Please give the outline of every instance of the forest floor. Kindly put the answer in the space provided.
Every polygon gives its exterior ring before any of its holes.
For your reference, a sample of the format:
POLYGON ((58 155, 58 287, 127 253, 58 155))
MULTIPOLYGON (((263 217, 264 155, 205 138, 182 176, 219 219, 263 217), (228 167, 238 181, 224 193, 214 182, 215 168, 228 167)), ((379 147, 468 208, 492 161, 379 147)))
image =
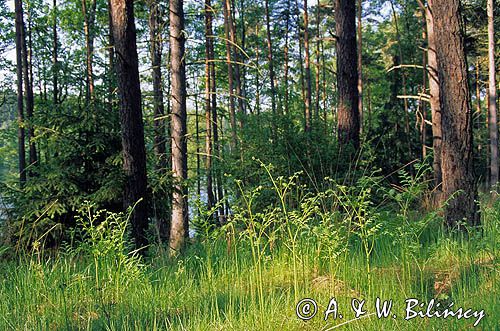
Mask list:
POLYGON ((153 258, 141 259, 122 253, 122 243, 110 232, 93 232, 92 243, 46 257, 37 246, 26 256, 17 260, 3 259, 0 271, 0 330, 334 330, 500 330, 498 250, 500 211, 498 207, 483 208, 483 232, 470 240, 461 240, 431 229, 419 236, 417 245, 406 240, 394 241, 383 235, 372 240, 372 250, 367 258, 362 241, 351 241, 347 250, 335 245, 323 247, 307 242, 278 241, 270 245, 261 245, 262 242, 229 237, 216 239, 196 239, 182 258, 170 259, 160 249, 152 252, 153 258), (386 317, 377 316, 377 298, 394 304, 386 317), (425 314, 431 299, 436 300, 424 318, 417 313, 425 314), (454 314, 444 317, 445 310, 454 314))

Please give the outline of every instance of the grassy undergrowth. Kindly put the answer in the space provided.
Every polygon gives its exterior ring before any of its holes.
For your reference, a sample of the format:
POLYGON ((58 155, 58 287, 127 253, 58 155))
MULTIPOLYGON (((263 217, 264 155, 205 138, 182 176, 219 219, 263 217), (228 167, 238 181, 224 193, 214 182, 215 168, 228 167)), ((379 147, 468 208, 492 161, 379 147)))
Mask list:
POLYGON ((500 202, 490 201, 482 204, 483 231, 470 233, 467 240, 442 232, 438 213, 421 214, 414 211, 410 200, 417 198, 411 182, 397 192, 388 192, 394 198, 391 209, 378 207, 369 199, 374 182, 360 183, 357 188, 338 187, 322 194, 303 196, 295 207, 291 208, 288 199, 294 179, 277 178, 272 181, 279 202, 277 206, 256 212, 252 205, 260 189, 242 195, 243 204, 235 212, 232 220, 220 229, 195 238, 184 255, 175 259, 168 258, 160 248, 151 248, 150 258, 140 258, 129 253, 126 244, 126 218, 121 215, 94 211, 91 206, 84 207, 79 220, 82 231, 74 236, 79 239, 57 254, 48 255, 36 245, 21 258, 1 261, 0 274, 0 330, 334 330, 471 330, 477 318, 415 318, 405 321, 405 299, 414 298, 426 303, 433 299, 445 308, 454 303, 450 309, 484 310, 485 314, 477 326, 477 330, 498 330, 500 317, 497 258, 499 238, 500 202), (318 313, 308 321, 297 318, 296 305, 303 298, 315 299, 318 313), (390 317, 378 319, 374 313, 377 296, 383 300, 394 300, 390 317), (342 318, 323 320, 331 298, 336 300, 342 318), (356 320, 350 303, 353 298, 365 301, 366 314, 356 320), (336 201, 325 209, 324 201, 336 201))

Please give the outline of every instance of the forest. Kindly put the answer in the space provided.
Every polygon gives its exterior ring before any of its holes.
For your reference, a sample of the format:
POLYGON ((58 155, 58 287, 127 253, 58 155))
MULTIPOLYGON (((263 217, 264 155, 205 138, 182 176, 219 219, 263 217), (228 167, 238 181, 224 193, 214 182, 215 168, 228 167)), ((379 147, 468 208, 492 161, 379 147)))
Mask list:
POLYGON ((500 271, 497 264, 500 241, 498 74, 500 63, 500 4, 493 0, 8 0, 0 2, 0 271, 0 330, 500 330, 500 271))

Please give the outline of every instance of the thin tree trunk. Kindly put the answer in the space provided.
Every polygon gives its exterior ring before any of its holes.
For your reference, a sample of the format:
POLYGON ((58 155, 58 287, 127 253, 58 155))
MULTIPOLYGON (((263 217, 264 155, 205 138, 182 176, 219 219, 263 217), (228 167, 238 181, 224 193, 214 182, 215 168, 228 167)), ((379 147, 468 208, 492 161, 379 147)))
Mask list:
POLYGON ((170 37, 171 57, 172 103, 172 118, 171 123, 172 145, 172 170, 175 181, 173 194, 171 227, 170 238, 170 246, 172 254, 179 252, 183 247, 188 236, 188 195, 186 183, 187 177, 187 122, 186 99, 185 47, 184 17, 183 0, 170 0, 170 37))
MULTIPOLYGON (((403 101, 404 105, 404 112, 405 126, 404 131, 406 135, 406 141, 408 153, 408 157, 412 158, 412 153, 410 133, 410 125, 409 110, 408 99, 404 97, 403 101)), ((401 35, 399 27, 398 18, 394 5, 393 0, 390 1, 393 14, 394 22, 396 33, 398 50, 400 63, 404 65, 404 60, 402 48, 401 43, 401 35)), ((407 94, 406 74, 404 70, 401 70, 402 83, 403 95, 406 96, 407 94)), ((412 171, 412 168, 409 170, 412 171)))
POLYGON ((57 23, 57 17, 58 13, 57 8, 57 0, 53 0, 53 8, 52 6, 53 14, 53 27, 52 25, 53 33, 53 46, 52 59, 53 81, 53 101, 54 107, 58 107, 59 94, 58 87, 58 75, 59 71, 58 62, 58 46, 57 23))
POLYGON ((232 59, 232 51, 230 35, 230 27, 231 21, 230 12, 230 5, 229 0, 224 0, 224 23, 225 37, 226 55, 226 59, 228 70, 229 99, 229 112, 231 131, 231 147, 233 151, 236 148, 237 144, 236 117, 235 112, 234 89, 234 79, 232 59))
POLYGON ((132 227, 132 235, 134 239, 136 248, 141 248, 148 244, 146 232, 148 226, 147 197, 146 152, 145 154, 144 132, 141 105, 141 93, 139 77, 137 48, 136 43, 136 32, 134 20, 134 0, 111 0, 111 10, 113 33, 115 44, 115 49, 118 55, 115 67, 117 75, 118 89, 120 100, 120 116, 122 132, 123 166, 125 177, 125 185, 123 203, 125 208, 133 208, 130 220, 132 227))
MULTIPOLYGON (((421 113, 422 114, 420 132, 421 130, 421 149, 422 147, 421 154, 422 160, 426 159, 427 153, 427 148, 426 144, 427 138, 427 123, 426 125, 427 117, 427 105, 426 100, 420 100, 419 104, 421 113)), ((425 94, 427 90, 427 54, 424 49, 422 52, 422 62, 423 66, 422 75, 422 94, 425 94)), ((428 40, 425 16, 425 7, 422 11, 424 18, 422 24, 422 39, 425 43, 428 40)))
MULTIPOLYGON (((196 153, 196 175, 197 191, 197 195, 201 200, 201 177, 200 173, 201 167, 200 144, 199 121, 199 116, 198 93, 198 89, 195 85, 194 101, 195 109, 195 131, 196 153)), ((196 77, 193 77, 193 80, 196 81, 196 77)))
POLYGON ((320 117, 320 97, 321 93, 320 88, 320 45, 321 41, 320 30, 320 4, 318 0, 316 11, 316 55, 316 61, 315 68, 316 66, 315 83, 316 98, 315 101, 315 116, 319 123, 320 117))
POLYGON ((472 141, 472 117, 463 39, 460 28, 461 17, 459 0, 433 0, 431 6, 434 22, 435 35, 442 119, 442 163, 443 189, 444 197, 448 202, 445 208, 444 216, 446 224, 449 228, 462 228, 459 223, 464 220, 470 224, 474 225, 479 223, 479 217, 475 200, 477 195, 473 170, 472 141))
MULTIPOLYGON (((247 112, 247 108, 248 104, 246 88, 246 68, 245 64, 247 59, 240 54, 240 60, 242 63, 242 67, 240 68, 241 88, 241 96, 243 103, 243 108, 245 115, 247 112)), ((246 30, 245 15, 244 17, 245 11, 245 5, 244 0, 240 0, 240 10, 241 32, 241 48, 244 52, 246 48, 246 30)))
POLYGON ((241 60, 240 53, 237 43, 236 32, 235 19, 234 0, 226 0, 230 2, 228 7, 229 13, 229 17, 230 37, 232 53, 234 54, 234 76, 236 93, 236 97, 238 101, 238 107, 240 114, 239 126, 242 127, 243 125, 243 116, 246 112, 245 101, 243 96, 241 79, 240 70, 240 64, 241 60))
POLYGON ((425 11, 425 15, 427 42, 427 66, 426 66, 428 78, 432 126, 433 161, 434 184, 437 195, 437 201, 441 200, 441 194, 442 172, 441 161, 442 129, 439 82, 437 67, 438 69, 434 22, 433 14, 431 10, 432 0, 428 0, 428 6, 425 6, 421 0, 417 0, 421 9, 425 11))
POLYGON ((26 105, 27 125, 28 134, 29 154, 29 164, 30 166, 34 165, 37 161, 36 144, 35 146, 34 137, 33 115, 34 107, 34 101, 32 85, 30 79, 31 66, 30 57, 31 49, 28 48, 27 39, 27 30, 23 19, 22 24, 22 52, 23 72, 24 88, 26 105))
POLYGON ((206 127, 205 146, 205 150, 206 156, 205 160, 207 192, 207 206, 209 210, 214 206, 214 198, 212 174, 212 105, 212 98, 216 98, 215 94, 212 95, 212 85, 213 85, 211 73, 213 60, 211 56, 211 49, 213 40, 212 31, 212 17, 213 13, 212 9, 211 0, 205 0, 205 123, 206 127))
MULTIPOLYGON (((149 19, 150 45, 150 54, 152 66, 153 92, 153 109, 154 145, 154 152, 156 160, 155 169, 163 178, 167 173, 167 168, 168 164, 167 160, 166 133, 166 124, 163 93, 163 88, 161 67, 162 63, 162 43, 161 26, 162 22, 160 6, 158 0, 151 0, 149 3, 149 19)), ((163 215, 158 215, 156 221, 156 228, 158 232, 160 242, 168 237, 168 219, 163 215)))
POLYGON ((163 97, 162 76, 161 68, 162 46, 162 38, 160 29, 161 25, 161 21, 159 3, 155 0, 154 0, 149 3, 149 18, 150 40, 150 52, 152 67, 154 118, 154 150, 157 160, 156 169, 163 173, 166 171, 167 164, 165 117, 165 113, 163 97))
POLYGON ((274 70, 273 55, 273 48, 271 35, 270 18, 269 4, 269 0, 265 0, 265 8, 267 37, 268 59, 269 71, 269 75, 271 90, 271 100, 272 110, 273 114, 276 114, 276 108, 275 93, 276 95, 275 86, 275 80, 274 82, 275 76, 274 70))
POLYGON ((20 183, 22 187, 26 181, 26 174, 25 170, 26 166, 25 135, 24 124, 24 113, 23 90, 23 56, 22 48, 23 20, 22 0, 15 0, 15 25, 16 47, 16 62, 17 84, 17 99, 18 133, 18 163, 20 183))
POLYGON ((304 126, 305 129, 306 125, 306 121, 305 123, 306 115, 306 106, 305 102, 306 98, 305 86, 304 75, 303 54, 303 50, 302 43, 303 40, 301 32, 301 26, 302 26, 300 18, 300 12, 299 1, 297 0, 296 1, 295 6, 296 4, 297 18, 297 33, 299 49, 299 62, 300 74, 301 92, 301 96, 303 101, 302 106, 303 104, 304 126))
POLYGON ((109 30, 108 41, 108 109, 109 113, 113 113, 114 79, 115 66, 114 53, 114 40, 112 30, 112 24, 111 9, 110 11, 111 5, 111 0, 108 0, 108 12, 109 10, 108 17, 109 30))
POLYGON ((93 63, 94 41, 94 26, 96 6, 96 0, 92 0, 90 10, 87 7, 87 0, 82 0, 82 11, 84 19, 84 33, 85 37, 86 57, 86 68, 87 92, 86 97, 87 103, 90 103, 93 107, 94 99, 94 86, 93 63))
POLYGON ((496 87, 495 52, 495 42, 494 19, 494 0, 488 0, 487 8, 488 16, 488 35, 489 45, 488 49, 489 59, 489 101, 488 105, 489 109, 489 121, 488 119, 489 127, 490 149, 490 187, 494 187, 498 183, 499 175, 498 150, 498 130, 497 115, 496 102, 497 98, 496 87))
MULTIPOLYGON (((215 41, 214 37, 211 37, 210 41, 210 51, 211 69, 210 73, 211 81, 211 101, 212 123, 213 146, 214 154, 221 161, 221 150, 219 142, 219 125, 222 121, 219 122, 217 107, 217 86, 216 77, 215 54, 215 46, 214 48, 215 41)), ((214 199, 214 205, 224 200, 222 175, 220 171, 217 167, 214 172, 216 181, 216 188, 213 192, 218 194, 214 199)), ((224 223, 224 208, 222 202, 218 209, 219 224, 224 223)), ((213 24, 213 15, 210 17, 213 24)), ((211 14, 214 14, 212 9, 211 14)))
POLYGON ((351 0, 336 0, 336 8, 335 15, 337 35, 337 80, 339 100, 338 113, 338 137, 340 145, 345 145, 352 143, 355 150, 359 150, 359 134, 360 129, 358 101, 358 76, 356 34, 356 26, 355 22, 356 18, 355 2, 351 0))
POLYGON ((362 132, 364 124, 363 121, 363 83, 362 50, 362 9, 363 9, 362 5, 363 1, 359 0, 357 2, 358 11, 357 12, 357 38, 358 36, 357 42, 358 42, 357 46, 358 68, 358 87, 359 99, 358 104, 360 123, 360 132, 362 132))
POLYGON ((291 5, 290 0, 287 0, 287 4, 285 22, 285 34, 284 57, 284 90, 285 88, 284 95, 284 110, 285 114, 289 115, 289 56, 289 39, 290 19, 290 15, 291 5))
POLYGON ((309 24, 308 15, 307 0, 304 0, 304 41, 305 63, 305 79, 306 87, 305 110, 305 131, 310 133, 311 129, 311 103, 312 97, 311 76, 310 65, 309 42, 309 24))
MULTIPOLYGON (((255 104, 256 114, 260 116, 260 48, 258 44, 257 43, 255 48, 256 58, 255 78, 256 94, 256 99, 255 104)), ((259 36, 260 26, 261 25, 257 24, 256 29, 256 33, 257 41, 259 36)))

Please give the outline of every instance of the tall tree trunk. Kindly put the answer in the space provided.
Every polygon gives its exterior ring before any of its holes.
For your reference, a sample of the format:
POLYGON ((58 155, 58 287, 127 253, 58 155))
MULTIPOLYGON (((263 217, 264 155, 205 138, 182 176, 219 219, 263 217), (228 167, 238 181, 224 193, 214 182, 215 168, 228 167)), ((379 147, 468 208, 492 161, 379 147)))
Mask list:
POLYGON ((209 210, 214 206, 214 198, 212 174, 212 105, 212 99, 217 96, 211 94, 213 85, 211 73, 213 60, 211 56, 211 49, 213 40, 212 31, 212 19, 213 11, 211 3, 211 0, 205 0, 205 123, 206 127, 205 146, 205 150, 206 156, 205 160, 207 192, 207 206, 209 210))
POLYGON ((172 169, 175 181, 173 195, 170 240, 170 246, 172 254, 179 252, 183 247, 188 236, 188 195, 186 183, 187 177, 187 122, 186 99, 185 45, 184 16, 183 0, 170 0, 170 41, 171 53, 172 109, 171 131, 172 139, 172 169))
POLYGON ((441 160, 442 154, 441 150, 442 140, 442 128, 439 79, 437 54, 433 14, 430 9, 433 1, 429 1, 429 6, 425 9, 426 15, 428 45, 427 50, 427 61, 429 88, 431 112, 433 145, 433 160, 434 186, 441 190, 442 176, 442 169, 441 160))
POLYGON ((115 62, 114 58, 115 54, 114 49, 114 41, 112 29, 111 4, 111 0, 108 0, 108 22, 109 26, 108 37, 108 77, 108 109, 109 113, 113 113, 113 108, 114 82, 115 62))
POLYGON ((275 78, 273 58, 273 46, 271 36, 270 17, 269 4, 269 0, 265 0, 265 13, 266 19, 267 41, 268 55, 269 75, 271 90, 271 100, 272 110, 273 114, 276 114, 276 108, 275 93, 276 95, 275 86, 275 78))
POLYGON ((477 224, 479 220, 477 211, 475 182, 473 170, 472 141, 472 116, 467 75, 467 70, 462 33, 460 29, 460 21, 461 17, 459 0, 433 0, 431 6, 433 16, 437 58, 442 121, 442 170, 443 182, 442 186, 444 198, 448 200, 444 217, 448 228, 460 227, 459 222, 465 220, 471 224, 477 224))
POLYGON ((243 96, 240 69, 240 64, 241 60, 240 51, 238 47, 236 35, 235 16, 234 0, 227 0, 229 3, 229 17, 230 37, 232 53, 234 54, 234 76, 236 93, 236 97, 238 101, 238 107, 240 114, 240 119, 239 124, 241 128, 243 124, 243 116, 246 112, 245 101, 243 96))
POLYGON ((321 44, 320 25, 320 4, 319 0, 316 9, 316 52, 315 56, 316 56, 315 60, 316 60, 315 66, 316 70, 315 75, 315 89, 316 93, 315 106, 315 116, 319 123, 320 117, 320 98, 321 94, 320 87, 320 79, 321 75, 320 66, 320 48, 321 44))
POLYGON ((162 49, 161 22, 161 15, 158 0, 152 0, 149 4, 149 19, 150 41, 150 52, 152 67, 153 88, 154 120, 154 151, 157 158, 157 162, 156 166, 157 170, 163 173, 166 171, 167 163, 165 118, 165 113, 163 97, 162 77, 161 66, 162 49))
MULTIPOLYGON (((243 107, 244 113, 247 113, 248 100, 247 99, 246 65, 246 58, 240 54, 239 57, 242 65, 240 69, 241 73, 240 72, 241 86, 241 96, 243 103, 243 107)), ((245 13, 245 9, 246 11, 244 0, 240 0, 240 10, 241 32, 241 48, 244 52, 246 48, 246 30, 245 13)))
MULTIPOLYGON (((426 144, 427 138, 427 123, 426 125, 427 117, 427 105, 426 100, 421 99, 419 103, 421 114, 422 114, 420 132, 421 130, 421 156, 423 161, 427 155, 427 148, 426 144)), ((422 94, 426 94, 427 88, 427 53, 424 48, 422 52, 422 62, 423 66, 422 75, 422 94)), ((427 31, 425 15, 425 8, 421 10, 423 15, 422 30, 422 40, 426 43, 428 39, 427 35, 427 31)))
POLYGON ((338 102, 338 138, 341 146, 351 143, 356 150, 358 150, 360 141, 359 138, 360 130, 358 100, 358 78, 356 32, 355 18, 356 19, 355 1, 349 0, 336 0, 336 9, 335 14, 337 37, 337 77, 338 93, 339 97, 338 102))
POLYGON ((303 104, 304 125, 304 129, 306 126, 306 106, 305 102, 306 98, 305 85, 304 73, 303 56, 303 39, 301 31, 302 23, 301 25, 299 1, 297 0, 295 1, 297 16, 297 34, 299 50, 299 62, 301 90, 301 96, 303 101, 302 106, 303 104))
MULTIPOLYGON (((150 45, 150 54, 152 66, 153 92, 153 109, 154 145, 154 151, 156 159, 155 167, 157 171, 163 178, 167 173, 167 152, 166 143, 167 139, 166 134, 166 124, 164 104, 162 76, 161 68, 162 62, 162 36, 161 31, 162 21, 160 5, 157 0, 150 0, 149 5, 149 19, 150 45)), ((168 219, 163 215, 158 215, 156 221, 156 226, 159 236, 160 242, 168 237, 168 219)))
MULTIPOLYGON (((220 160, 222 156, 219 141, 219 125, 222 121, 219 122, 219 118, 217 110, 217 86, 216 77, 215 54, 215 46, 214 48, 215 40, 213 36, 210 39, 210 58, 211 96, 212 129, 214 155, 220 160)), ((216 192, 217 196, 214 195, 214 205, 224 200, 223 182, 220 170, 217 168, 214 170, 216 182, 214 193, 216 192)), ((218 211, 219 222, 221 225, 224 221, 224 208, 222 202, 219 206, 218 211)), ((213 24, 213 8, 211 14, 211 21, 213 24)))
POLYGON ((23 48, 22 44, 23 26, 23 17, 22 0, 15 0, 15 19, 16 53, 16 62, 17 84, 17 99, 18 133, 18 163, 20 183, 22 187, 26 181, 26 174, 25 170, 26 166, 25 133, 24 126, 24 113, 23 90, 23 54, 22 50, 23 48))
POLYGON ((495 48, 494 14, 494 0, 488 0, 487 9, 488 15, 488 19, 489 61, 489 101, 488 105, 489 113, 488 119, 489 127, 490 149, 490 186, 493 187, 498 183, 499 175, 498 150, 498 133, 497 112, 496 105, 497 95, 496 91, 495 48))
POLYGON ((53 8, 52 6, 53 14, 53 24, 52 28, 53 36, 53 45, 52 60, 53 82, 53 103, 57 110, 59 96, 58 98, 59 93, 58 88, 58 76, 59 72, 58 63, 58 46, 57 23, 57 17, 58 13, 57 8, 57 0, 53 0, 53 8))
POLYGON ((304 0, 304 41, 305 63, 305 79, 306 87, 305 110, 305 131, 310 133, 311 129, 311 102, 312 96, 311 77, 310 64, 309 41, 309 26, 307 0, 304 0))
POLYGON ((94 41, 94 27, 96 7, 96 0, 92 0, 90 8, 91 9, 87 8, 87 0, 82 0, 82 12, 84 19, 84 33, 85 37, 86 57, 86 74, 87 88, 86 99, 87 103, 90 102, 91 106, 93 106, 94 100, 94 86, 93 63, 94 41))
MULTIPOLYGON (((258 42, 256 42, 255 52, 256 54, 255 78, 255 82, 256 90, 255 110, 257 115, 260 115, 260 87, 261 89, 260 82, 260 48, 258 44, 258 42)), ((257 23, 256 30, 256 37, 258 41, 259 39, 260 25, 258 24, 257 23)))
POLYGON ((357 35, 358 37, 357 42, 358 42, 357 46, 358 68, 358 89, 359 97, 358 105, 360 121, 360 131, 364 130, 363 129, 363 85, 362 50, 362 12, 363 6, 362 8, 363 0, 357 0, 357 5, 358 9, 357 14, 357 35))
POLYGON ((289 82, 288 84, 289 78, 289 41, 290 19, 290 15, 291 5, 290 0, 287 0, 287 4, 285 20, 285 34, 284 57, 284 110, 285 114, 289 114, 289 82))
POLYGON ((125 208, 134 207, 131 216, 132 233, 136 248, 144 247, 147 243, 146 231, 148 226, 147 200, 147 191, 146 156, 145 150, 143 122, 141 104, 141 97, 136 40, 136 30, 134 20, 134 0, 111 0, 111 9, 113 33, 115 44, 115 49, 118 55, 115 67, 117 76, 118 90, 120 101, 120 117, 122 133, 123 161, 123 166, 125 177, 125 183, 123 203, 125 208))
POLYGON ((33 115, 34 105, 33 88, 30 79, 31 66, 30 57, 31 49, 28 48, 27 39, 27 30, 23 19, 22 24, 22 51, 23 73, 24 87, 25 93, 26 109, 28 134, 29 152, 29 166, 33 165, 37 162, 37 158, 36 147, 34 140, 34 136, 33 115))
POLYGON ((228 70, 229 99, 229 112, 231 131, 231 147, 234 151, 237 145, 236 118, 235 112, 234 89, 234 78, 232 58, 232 49, 230 35, 231 13, 229 0, 224 0, 224 23, 225 37, 226 55, 226 59, 228 70))

